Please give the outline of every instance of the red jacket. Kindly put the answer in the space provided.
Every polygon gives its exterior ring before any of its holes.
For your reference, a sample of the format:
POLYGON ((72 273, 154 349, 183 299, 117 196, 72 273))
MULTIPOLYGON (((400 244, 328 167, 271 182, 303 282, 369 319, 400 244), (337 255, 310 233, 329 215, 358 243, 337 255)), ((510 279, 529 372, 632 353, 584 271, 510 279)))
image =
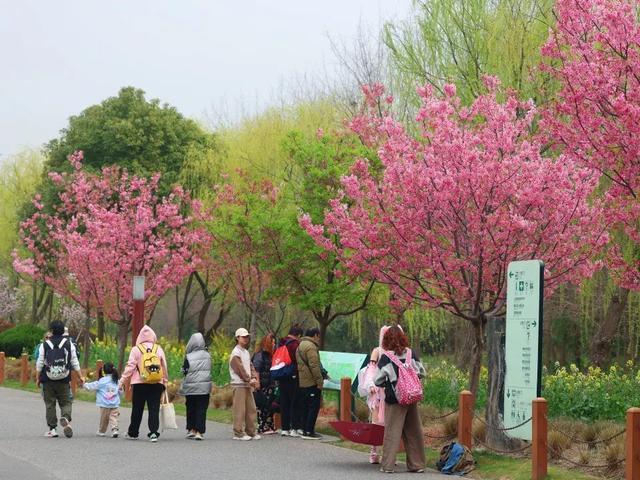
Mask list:
POLYGON ((287 341, 287 349, 289 353, 290 357, 292 361, 292 364, 297 366, 297 361, 296 354, 300 341, 296 337, 288 336, 280 340, 278 347, 284 345, 287 341))

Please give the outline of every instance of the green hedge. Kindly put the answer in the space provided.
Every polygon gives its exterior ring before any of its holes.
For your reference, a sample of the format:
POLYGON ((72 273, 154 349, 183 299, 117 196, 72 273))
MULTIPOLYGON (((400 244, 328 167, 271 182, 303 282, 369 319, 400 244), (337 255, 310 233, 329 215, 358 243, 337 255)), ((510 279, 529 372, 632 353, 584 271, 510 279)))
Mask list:
POLYGON ((19 357, 22 353, 24 349, 30 356, 36 345, 40 343, 45 333, 43 328, 34 325, 22 324, 0 333, 0 351, 4 351, 7 356, 12 357, 19 357))

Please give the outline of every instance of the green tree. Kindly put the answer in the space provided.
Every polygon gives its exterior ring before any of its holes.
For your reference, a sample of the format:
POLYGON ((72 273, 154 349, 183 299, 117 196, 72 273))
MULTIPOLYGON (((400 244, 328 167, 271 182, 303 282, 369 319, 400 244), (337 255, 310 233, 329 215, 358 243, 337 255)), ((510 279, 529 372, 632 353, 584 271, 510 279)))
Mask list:
POLYGON ((25 203, 29 202, 33 197, 40 183, 42 174, 44 158, 37 150, 25 150, 9 157, 0 164, 0 207, 0 270, 10 275, 13 271, 11 253, 18 245, 18 232, 21 213, 25 203))
POLYGON ((288 154, 289 164, 281 181, 282 189, 278 203, 265 223, 264 232, 264 258, 272 278, 271 294, 280 297, 286 296, 292 304, 303 310, 310 312, 319 325, 323 343, 328 327, 338 318, 351 316, 367 307, 375 287, 374 283, 361 284, 358 280, 340 274, 341 265, 336 256, 320 249, 299 224, 299 218, 302 212, 307 213, 316 224, 324 221, 325 212, 341 187, 340 178, 347 174, 355 159, 361 157, 376 158, 355 136, 343 134, 319 134, 315 137, 294 132, 288 135, 284 147, 288 154))
MULTIPOLYGON (((76 150, 83 150, 86 168, 96 171, 107 165, 116 164, 134 174, 147 177, 157 172, 162 173, 161 193, 167 193, 170 186, 180 181, 185 165, 201 165, 203 157, 211 156, 216 151, 216 139, 214 135, 205 131, 193 120, 186 118, 173 107, 160 103, 159 99, 145 100, 145 91, 126 86, 120 90, 117 96, 108 98, 99 104, 91 106, 69 119, 69 125, 61 131, 60 137, 50 141, 46 147, 47 157, 46 170, 60 172, 69 169, 68 156, 76 150)), ((198 187, 198 178, 187 177, 191 184, 187 188, 198 187)))

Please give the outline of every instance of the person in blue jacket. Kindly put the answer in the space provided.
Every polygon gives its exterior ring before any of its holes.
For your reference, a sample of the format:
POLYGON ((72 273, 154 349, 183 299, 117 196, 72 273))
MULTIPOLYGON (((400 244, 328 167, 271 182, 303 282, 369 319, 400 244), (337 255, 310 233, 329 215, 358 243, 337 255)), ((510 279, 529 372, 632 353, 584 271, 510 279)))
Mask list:
POLYGON ((119 434, 118 422, 119 414, 120 398, 123 392, 118 387, 119 373, 112 363, 105 363, 100 373, 101 377, 98 381, 84 384, 84 388, 92 391, 96 391, 96 404, 100 410, 100 421, 97 436, 104 437, 107 433, 107 428, 109 428, 111 437, 117 438, 119 434))

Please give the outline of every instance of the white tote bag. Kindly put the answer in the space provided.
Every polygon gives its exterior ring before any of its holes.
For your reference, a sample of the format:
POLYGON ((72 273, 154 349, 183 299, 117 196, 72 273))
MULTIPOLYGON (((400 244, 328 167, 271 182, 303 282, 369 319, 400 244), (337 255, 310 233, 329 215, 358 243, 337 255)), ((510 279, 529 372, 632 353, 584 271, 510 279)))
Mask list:
POLYGON ((160 407, 160 425, 161 431, 168 430, 177 430, 178 428, 176 421, 175 409, 173 404, 168 401, 168 395, 165 388, 160 407))

